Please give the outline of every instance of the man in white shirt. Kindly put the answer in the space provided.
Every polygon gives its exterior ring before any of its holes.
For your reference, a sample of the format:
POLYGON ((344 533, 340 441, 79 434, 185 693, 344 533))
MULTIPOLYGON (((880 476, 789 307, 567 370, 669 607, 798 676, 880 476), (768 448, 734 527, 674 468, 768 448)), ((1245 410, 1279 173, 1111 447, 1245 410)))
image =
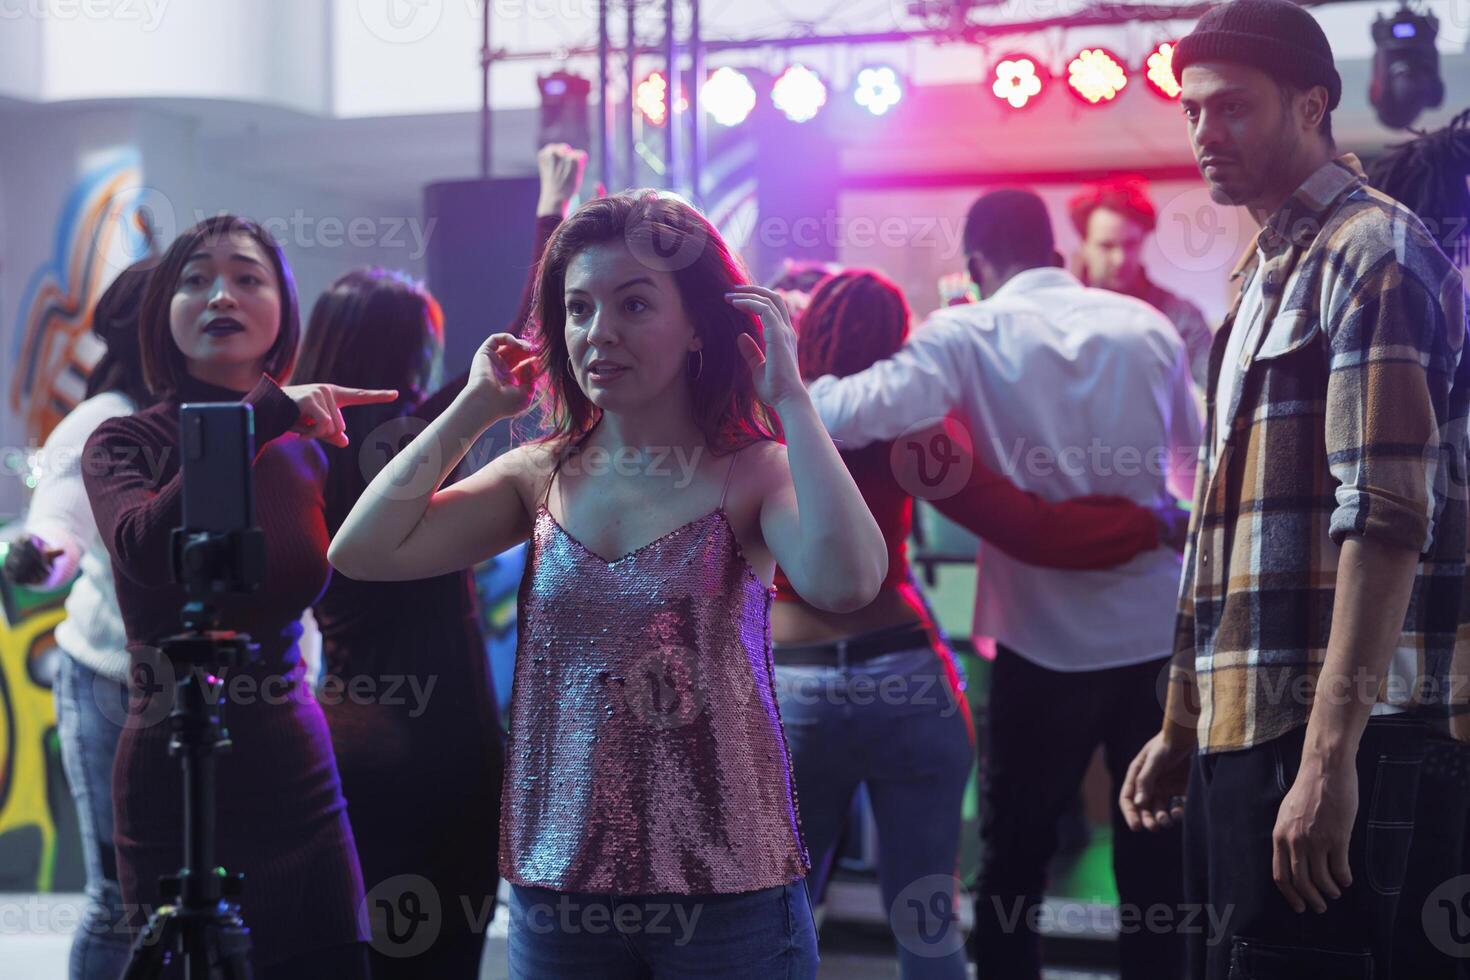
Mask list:
MULTIPOLYGON (((977 457, 1027 489, 1054 500, 1090 494, 1119 494, 1147 506, 1190 497, 1200 432, 1184 345, 1169 320, 1142 300, 1084 285, 1060 266, 1045 205, 1029 191, 999 190, 980 197, 968 215, 964 237, 968 267, 984 301, 939 310, 892 357, 848 378, 819 377, 809 391, 831 435, 845 449, 904 436, 953 413, 969 429, 977 457)), ((984 853, 972 946, 982 980, 1040 980, 1039 943, 1033 928, 1055 842, 1057 818, 1071 801, 1096 747, 1102 744, 1116 789, 1134 755, 1162 724, 1159 680, 1168 666, 1181 564, 1176 553, 1157 549, 1109 571, 1058 571, 1027 566, 981 543, 974 627, 978 649, 994 656, 984 772, 984 853)), ((1178 925, 1182 878, 1180 837, 1148 835, 1149 846, 1135 846, 1141 835, 1115 833, 1114 867, 1126 921, 1164 906, 1178 925)), ((1178 976, 1184 965, 1179 933, 1153 927, 1124 930, 1119 941, 1124 980, 1178 976)))

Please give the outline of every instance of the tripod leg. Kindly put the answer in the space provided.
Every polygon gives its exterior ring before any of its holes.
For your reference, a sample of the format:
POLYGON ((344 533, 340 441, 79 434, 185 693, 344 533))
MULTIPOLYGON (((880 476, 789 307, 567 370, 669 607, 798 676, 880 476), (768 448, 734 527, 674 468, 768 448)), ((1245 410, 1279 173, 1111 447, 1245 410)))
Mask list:
POLYGON ((177 940, 179 924, 172 909, 156 911, 149 919, 131 949, 128 963, 120 980, 155 980, 162 976, 169 956, 177 940))
POLYGON ((221 978, 225 980, 252 980, 252 969, 250 959, 251 946, 248 929, 239 915, 230 912, 216 920, 215 939, 221 978))

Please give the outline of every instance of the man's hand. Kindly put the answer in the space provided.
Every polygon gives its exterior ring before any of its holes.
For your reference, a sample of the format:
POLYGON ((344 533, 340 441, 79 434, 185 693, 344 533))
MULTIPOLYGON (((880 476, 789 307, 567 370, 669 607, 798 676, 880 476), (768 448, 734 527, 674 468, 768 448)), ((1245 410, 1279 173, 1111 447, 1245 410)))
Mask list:
POLYGON ((1146 829, 1152 831, 1168 828, 1183 817, 1183 804, 1194 746, 1169 743, 1162 732, 1145 744, 1128 768, 1119 797, 1119 807, 1130 830, 1146 829))
POLYGON ((1353 881, 1348 859, 1349 843, 1358 808, 1358 777, 1353 757, 1321 769, 1309 756, 1304 756, 1302 767, 1280 807, 1273 835, 1273 878, 1279 891, 1295 911, 1302 914, 1309 904, 1317 913, 1325 912, 1327 900, 1336 900, 1353 881))

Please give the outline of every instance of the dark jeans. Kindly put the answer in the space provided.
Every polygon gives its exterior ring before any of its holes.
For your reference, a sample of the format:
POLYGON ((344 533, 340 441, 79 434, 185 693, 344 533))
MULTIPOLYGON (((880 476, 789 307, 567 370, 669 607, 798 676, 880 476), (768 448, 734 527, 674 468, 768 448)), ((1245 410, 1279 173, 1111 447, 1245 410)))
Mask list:
POLYGON ((803 881, 737 894, 622 896, 565 892, 517 885, 511 887, 508 945, 509 972, 512 980, 560 980, 583 977, 604 980, 680 980, 695 977, 728 980, 815 980, 818 957, 811 907, 803 881))
POLYGON ((1470 745, 1456 743, 1442 736, 1429 739, 1420 781, 1409 867, 1400 900, 1394 950, 1394 966, 1400 975, 1415 980, 1470 980, 1470 745))
POLYGON ((1357 756, 1359 808, 1348 849, 1352 883, 1324 914, 1294 912, 1277 889, 1272 876, 1272 836, 1281 803, 1297 777, 1305 736, 1304 728, 1246 750, 1196 756, 1185 805, 1186 885, 1190 903, 1204 906, 1207 930, 1189 935, 1192 980, 1389 980, 1396 908, 1413 836, 1415 803, 1425 738, 1423 723, 1400 716, 1382 716, 1369 720, 1357 756))
POLYGON ((1115 801, 1129 764, 1146 741, 1159 731, 1163 722, 1158 683, 1167 658, 1114 669, 1068 673, 1044 669, 1002 646, 993 665, 982 776, 984 807, 981 832, 983 855, 971 942, 980 980, 1040 980, 1040 941, 1034 925, 1045 887, 1047 868, 1057 847, 1057 821, 1072 801, 1096 747, 1101 743, 1112 780, 1113 869, 1120 897, 1119 950, 1123 980, 1172 980, 1183 973, 1184 949, 1179 930, 1183 894, 1181 836, 1177 828, 1156 834, 1133 834, 1125 826, 1115 801))

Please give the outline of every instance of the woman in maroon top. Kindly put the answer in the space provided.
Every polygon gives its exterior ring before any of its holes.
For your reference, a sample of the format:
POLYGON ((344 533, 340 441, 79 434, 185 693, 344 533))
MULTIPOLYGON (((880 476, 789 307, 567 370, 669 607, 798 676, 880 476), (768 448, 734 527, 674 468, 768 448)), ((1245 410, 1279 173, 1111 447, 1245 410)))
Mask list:
MULTIPOLYGON (((802 824, 812 862, 811 893, 820 896, 843 822, 859 784, 865 784, 878 823, 880 887, 898 943, 903 978, 964 978, 965 954, 953 908, 963 792, 973 763, 973 729, 953 658, 914 583, 905 552, 912 521, 913 490, 925 488, 912 453, 892 443, 877 443, 841 455, 884 535, 889 554, 887 574, 877 598, 856 612, 834 613, 812 607, 792 591, 778 568, 772 624, 780 705, 791 746, 802 824)), ((1020 560, 1056 568, 1087 569, 1118 565, 1160 544, 1160 521, 1153 512, 1122 498, 1090 497, 1050 504, 975 460, 960 460, 959 472, 970 466, 968 482, 953 488, 942 480, 928 501, 950 518, 1020 560)), ((856 373, 899 350, 908 335, 910 313, 900 289, 877 273, 850 269, 820 282, 798 324, 798 363, 803 379, 856 373)), ((918 441, 926 446, 937 429, 918 441)))
POLYGON ((218 692, 233 746, 216 760, 218 860, 227 871, 246 876, 240 908, 251 931, 253 975, 268 980, 367 976, 366 929, 358 924, 363 884, 326 724, 305 680, 299 646, 301 614, 325 587, 329 573, 323 491, 326 466, 319 444, 297 432, 343 446, 342 408, 394 400, 397 391, 349 390, 330 385, 276 386, 292 370, 300 329, 294 285, 280 249, 260 225, 226 214, 198 224, 174 241, 150 279, 139 318, 145 380, 158 402, 144 411, 102 423, 85 445, 85 482, 100 534, 110 553, 133 666, 130 705, 113 772, 118 879, 135 930, 148 910, 163 903, 158 878, 178 871, 183 859, 182 776, 179 761, 169 753, 172 670, 153 644, 178 631, 185 592, 170 579, 170 532, 183 524, 178 414, 183 402, 242 401, 253 406, 256 453, 253 470, 257 521, 267 540, 264 585, 250 595, 219 595, 215 602, 223 626, 249 633, 260 649, 252 664, 226 671, 218 692))

